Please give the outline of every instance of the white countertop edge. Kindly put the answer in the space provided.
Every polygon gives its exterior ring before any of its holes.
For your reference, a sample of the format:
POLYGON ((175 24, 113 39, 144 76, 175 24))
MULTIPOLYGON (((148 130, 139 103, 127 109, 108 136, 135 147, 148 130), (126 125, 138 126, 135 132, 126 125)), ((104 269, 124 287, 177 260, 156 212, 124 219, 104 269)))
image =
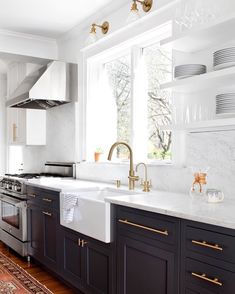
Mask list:
POLYGON ((181 212, 173 210, 164 209, 156 206, 146 206, 141 204, 128 202, 115 199, 111 198, 107 198, 104 200, 112 204, 117 205, 123 206, 150 212, 157 213, 164 215, 178 218, 197 222, 213 225, 230 229, 235 229, 235 222, 230 222, 226 220, 222 220, 218 217, 219 218, 214 218, 210 217, 193 215, 194 214, 188 214, 181 212))

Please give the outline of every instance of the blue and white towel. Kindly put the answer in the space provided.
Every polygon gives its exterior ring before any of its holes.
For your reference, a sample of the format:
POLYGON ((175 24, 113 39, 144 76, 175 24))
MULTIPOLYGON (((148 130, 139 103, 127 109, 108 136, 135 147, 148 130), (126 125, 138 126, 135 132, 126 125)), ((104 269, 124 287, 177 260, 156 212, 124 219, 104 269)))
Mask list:
POLYGON ((76 193, 60 193, 62 194, 61 197, 63 197, 63 221, 68 224, 69 223, 73 222, 74 218, 75 207, 78 207, 78 201, 79 195, 76 193))

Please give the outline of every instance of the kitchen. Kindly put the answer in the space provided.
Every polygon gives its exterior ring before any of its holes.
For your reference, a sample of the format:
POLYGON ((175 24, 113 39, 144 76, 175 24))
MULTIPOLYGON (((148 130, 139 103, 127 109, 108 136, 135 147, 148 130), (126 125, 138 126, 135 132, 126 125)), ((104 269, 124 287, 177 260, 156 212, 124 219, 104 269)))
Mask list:
POLYGON ((219 0, 147 0, 143 1, 127 0, 116 1, 104 0, 86 2, 78 1, 39 1, 22 0, 17 2, 1 0, 0 25, 0 170, 0 288, 3 293, 80 293, 137 294, 141 293, 178 294, 234 293, 235 262, 234 251, 235 239, 234 194, 235 148, 234 91, 233 87, 235 56, 233 31, 235 4, 229 0, 223 3, 219 0))

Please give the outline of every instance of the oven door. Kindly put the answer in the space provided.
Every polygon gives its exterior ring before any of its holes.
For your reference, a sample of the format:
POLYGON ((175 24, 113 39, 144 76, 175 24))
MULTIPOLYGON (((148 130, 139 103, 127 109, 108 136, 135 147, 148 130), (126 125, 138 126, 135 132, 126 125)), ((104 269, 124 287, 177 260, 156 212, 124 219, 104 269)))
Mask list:
POLYGON ((24 201, 2 194, 0 194, 0 228, 7 232, 13 236, 21 241, 27 241, 27 206, 26 201, 24 201))

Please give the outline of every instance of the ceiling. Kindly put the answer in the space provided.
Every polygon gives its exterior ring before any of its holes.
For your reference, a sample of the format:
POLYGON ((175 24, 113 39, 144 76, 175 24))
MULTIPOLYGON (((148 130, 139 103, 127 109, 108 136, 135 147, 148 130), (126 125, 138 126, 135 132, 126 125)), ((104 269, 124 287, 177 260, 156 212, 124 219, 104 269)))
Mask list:
POLYGON ((0 30, 2 29, 29 34, 33 34, 47 37, 56 38, 70 30, 77 24, 85 20, 85 19, 101 9, 101 8, 114 1, 116 2, 125 3, 130 0, 0 0, 0 30))

